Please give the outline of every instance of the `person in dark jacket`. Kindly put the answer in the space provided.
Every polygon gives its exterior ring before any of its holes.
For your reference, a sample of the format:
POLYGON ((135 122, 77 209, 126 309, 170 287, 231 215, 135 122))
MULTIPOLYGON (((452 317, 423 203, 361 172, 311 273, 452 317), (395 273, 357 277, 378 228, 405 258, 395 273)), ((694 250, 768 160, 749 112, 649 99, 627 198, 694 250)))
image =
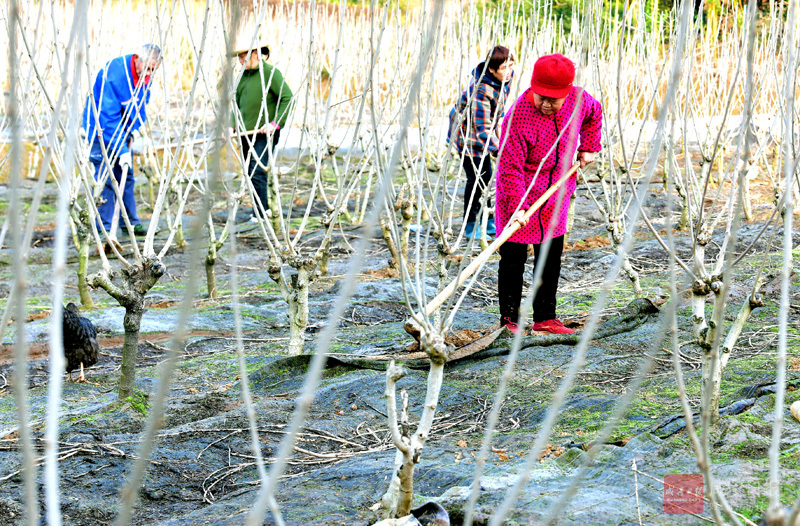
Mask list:
MULTIPOLYGON (((153 44, 145 44, 139 53, 126 55, 112 59, 96 75, 91 94, 88 96, 82 119, 82 127, 90 144, 90 160, 94 166, 96 179, 100 181, 110 167, 114 178, 120 184, 124 174, 123 205, 136 235, 144 235, 145 231, 137 214, 134 193, 134 179, 132 158, 129 146, 132 134, 138 130, 146 120, 146 106, 150 99, 151 76, 161 63, 161 49, 153 44), (109 164, 104 161, 103 150, 105 150, 109 164)), ((116 195, 109 175, 102 191, 103 202, 98 205, 100 219, 107 232, 111 229, 116 203, 116 195)))
POLYGON ((233 50, 244 70, 235 92, 234 128, 241 132, 256 132, 241 135, 242 154, 244 158, 247 175, 251 178, 255 193, 253 206, 255 215, 251 220, 262 217, 261 211, 271 208, 268 199, 268 174, 269 158, 278 142, 282 130, 285 126, 292 106, 292 92, 280 71, 267 62, 270 53, 267 45, 250 46, 249 42, 233 50))
MULTIPOLYGON (((456 150, 463 158, 462 166, 466 175, 466 183, 464 198, 465 236, 469 237, 473 235, 485 192, 492 178, 492 165, 490 156, 497 157, 500 146, 497 132, 504 114, 504 106, 510 90, 510 84, 514 75, 514 57, 506 47, 496 45, 484 60, 472 72, 473 77, 468 88, 464 91, 450 113, 450 124, 448 132, 448 141, 453 140, 456 150)), ((489 217, 487 223, 487 235, 495 236, 494 217, 489 217)))

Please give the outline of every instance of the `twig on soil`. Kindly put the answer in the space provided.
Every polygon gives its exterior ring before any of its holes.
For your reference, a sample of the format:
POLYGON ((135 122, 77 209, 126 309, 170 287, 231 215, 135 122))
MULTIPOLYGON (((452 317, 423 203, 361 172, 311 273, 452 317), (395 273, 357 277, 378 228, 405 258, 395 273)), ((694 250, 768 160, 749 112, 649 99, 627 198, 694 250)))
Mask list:
MULTIPOLYGON (((284 475, 283 479, 300 476, 306 476, 321 465, 331 465, 356 456, 389 450, 393 447, 387 428, 372 429, 366 426, 366 434, 361 431, 366 422, 360 422, 353 432, 354 437, 361 439, 372 439, 363 443, 339 436, 321 429, 305 428, 298 435, 298 440, 307 444, 323 442, 339 444, 342 448, 325 451, 313 451, 304 447, 295 446, 293 450, 305 456, 292 458, 288 463, 296 469, 284 475), (316 468, 309 472, 310 467, 316 468)), ((459 414, 446 413, 435 417, 431 432, 431 439, 441 439, 452 436, 460 436, 483 428, 489 410, 488 399, 483 399, 481 408, 474 412, 459 414)), ((202 483, 204 501, 211 504, 216 498, 213 492, 223 481, 240 472, 255 465, 254 456, 234 451, 228 446, 228 465, 209 474, 202 483), (249 461, 238 464, 230 463, 232 458, 241 458, 249 461)), ((202 433, 227 433, 223 437, 208 444, 200 453, 197 458, 213 446, 239 433, 245 432, 245 428, 217 428, 213 429, 189 430, 159 434, 160 438, 202 433)), ((258 433, 278 434, 284 435, 286 426, 282 424, 273 424, 274 427, 260 427, 258 433)), ((509 417, 510 424, 507 429, 519 428, 519 421, 509 417)), ((258 482, 235 482, 235 485, 252 485, 258 482)), ((272 464, 275 459, 265 459, 265 463, 272 464)))
POLYGON ((327 431, 311 428, 305 428, 314 433, 304 433, 299 436, 319 436, 323 438, 344 444, 349 445, 355 446, 360 448, 367 449, 367 446, 354 442, 349 441, 343 438, 333 434, 327 431))
POLYGON ((382 411, 376 408, 372 405, 370 404, 360 396, 356 394, 355 398, 359 400, 365 405, 371 409, 385 418, 389 417, 382 411))
POLYGON ((637 512, 639 525, 642 526, 642 520, 640 504, 639 495, 639 489, 638 476, 635 456, 632 460, 632 469, 634 473, 635 496, 637 512))
POLYGON ((88 474, 93 474, 98 472, 100 470, 113 465, 111 464, 107 464, 91 469, 88 470, 71 478, 75 479, 80 478, 88 474))
POLYGON ((233 435, 238 433, 244 431, 243 429, 239 429, 233 431, 221 438, 210 443, 205 447, 201 451, 197 456, 196 459, 199 460, 203 453, 211 447, 216 444, 228 438, 233 435))
POLYGON ((145 339, 144 342, 151 347, 155 349, 160 350, 164 352, 168 352, 171 350, 166 347, 161 346, 154 343, 150 341, 145 339))
MULTIPOLYGON (((382 441, 377 435, 370 427, 366 427, 367 432, 374 438, 377 443, 387 442, 391 438, 387 435, 382 441)), ((362 434, 359 430, 362 425, 366 424, 366 422, 363 422, 358 425, 356 429, 356 433, 358 437, 367 436, 362 434)))
MULTIPOLYGON (((255 267, 240 265, 236 265, 236 268, 239 269, 249 270, 256 271, 262 271, 266 269, 262 267, 255 267)), ((228 267, 232 267, 235 266, 231 264, 224 261, 219 261, 224 265, 228 267)))
MULTIPOLYGON (((110 455, 137 460, 138 456, 126 453, 120 449, 108 444, 99 444, 59 442, 59 446, 65 447, 67 446, 72 449, 62 450, 57 459, 59 462, 65 460, 79 454, 84 454, 102 456, 106 456, 110 455)), ((19 474, 22 470, 16 470, 0 478, 0 482, 10 479, 19 474)), ((9 451, 15 451, 19 449, 17 445, 12 446, 0 445, 0 450, 9 451)), ((46 457, 40 457, 35 460, 35 466, 43 465, 46 457)), ((3 442, 19 442, 18 438, 4 439, 3 442)), ((159 461, 149 460, 150 464, 161 465, 159 461)), ((40 443, 45 443, 45 438, 37 438, 36 441, 40 443)))
MULTIPOLYGON (((654 476, 635 468, 632 470, 637 474, 644 476, 655 481, 663 486, 667 485, 666 484, 663 479, 660 479, 654 476)), ((737 516, 748 526, 758 526, 742 514, 736 513, 737 516)), ((696 517, 711 523, 714 523, 714 521, 706 517, 700 516, 702 515, 691 513, 696 517)), ((710 499, 704 495, 702 499, 706 502, 710 502, 710 499)))
MULTIPOLYGON (((221 339, 226 340, 235 340, 235 336, 209 336, 190 341, 186 344, 185 349, 187 349, 192 346, 199 343, 212 340, 217 340, 221 339)), ((242 342, 250 342, 265 343, 285 341, 289 339, 286 337, 279 337, 275 338, 242 338, 242 342)))
POLYGON ((595 288, 599 285, 603 284, 604 280, 603 278, 599 278, 594 280, 582 280, 573 284, 566 282, 562 285, 559 286, 559 290, 565 293, 579 291, 583 292, 589 289, 595 288))
MULTIPOLYGON (((293 378, 286 378, 288 379, 281 380, 265 387, 264 386, 264 390, 267 390, 274 387, 289 381, 293 378)), ((282 394, 280 395, 272 395, 275 396, 282 396, 282 394)))

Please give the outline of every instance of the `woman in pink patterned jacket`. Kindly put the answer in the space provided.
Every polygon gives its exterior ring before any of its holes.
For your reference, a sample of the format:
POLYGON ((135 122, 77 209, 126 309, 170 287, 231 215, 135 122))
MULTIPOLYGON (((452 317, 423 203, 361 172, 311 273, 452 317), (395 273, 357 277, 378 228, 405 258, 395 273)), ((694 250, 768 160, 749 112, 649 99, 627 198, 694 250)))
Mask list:
POLYGON ((524 272, 529 244, 533 244, 536 267, 543 265, 541 282, 533 301, 533 330, 555 333, 573 333, 556 316, 556 298, 570 199, 576 188, 576 176, 570 177, 526 223, 522 218, 523 213, 572 166, 575 156, 583 168, 594 160, 595 154, 601 149, 602 109, 600 103, 580 87, 573 86, 575 65, 560 53, 540 57, 535 64, 530 88, 519 97, 504 119, 501 134, 501 152, 497 170, 496 215, 498 231, 515 221, 522 226, 499 250, 501 257, 498 274, 498 292, 502 325, 517 333, 524 272), (545 258, 539 257, 542 244, 548 241, 550 245, 545 258))

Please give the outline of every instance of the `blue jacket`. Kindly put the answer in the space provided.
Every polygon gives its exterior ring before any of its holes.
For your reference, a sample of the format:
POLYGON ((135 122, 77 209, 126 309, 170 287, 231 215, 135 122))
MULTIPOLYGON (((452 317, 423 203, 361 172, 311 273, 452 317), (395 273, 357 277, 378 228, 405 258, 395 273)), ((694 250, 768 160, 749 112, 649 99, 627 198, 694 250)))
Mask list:
POLYGON ((129 151, 127 141, 131 133, 139 128, 146 120, 145 107, 150 98, 150 83, 143 85, 136 89, 133 84, 131 68, 132 54, 115 58, 105 64, 105 68, 100 70, 96 77, 91 94, 87 99, 82 120, 82 126, 91 145, 90 157, 95 161, 102 159, 102 153, 99 138, 104 144, 111 159, 129 151), (91 98, 94 99, 99 115, 99 131, 96 127, 97 123, 91 98))

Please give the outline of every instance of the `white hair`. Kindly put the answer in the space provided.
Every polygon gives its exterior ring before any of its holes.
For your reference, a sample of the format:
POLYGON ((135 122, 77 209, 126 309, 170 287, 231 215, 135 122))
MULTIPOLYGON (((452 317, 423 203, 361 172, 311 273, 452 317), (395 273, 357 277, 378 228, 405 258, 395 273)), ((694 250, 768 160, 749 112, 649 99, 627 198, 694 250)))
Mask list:
POLYGON ((158 45, 149 43, 145 44, 141 47, 140 57, 144 59, 151 59, 161 61, 161 49, 158 45))

